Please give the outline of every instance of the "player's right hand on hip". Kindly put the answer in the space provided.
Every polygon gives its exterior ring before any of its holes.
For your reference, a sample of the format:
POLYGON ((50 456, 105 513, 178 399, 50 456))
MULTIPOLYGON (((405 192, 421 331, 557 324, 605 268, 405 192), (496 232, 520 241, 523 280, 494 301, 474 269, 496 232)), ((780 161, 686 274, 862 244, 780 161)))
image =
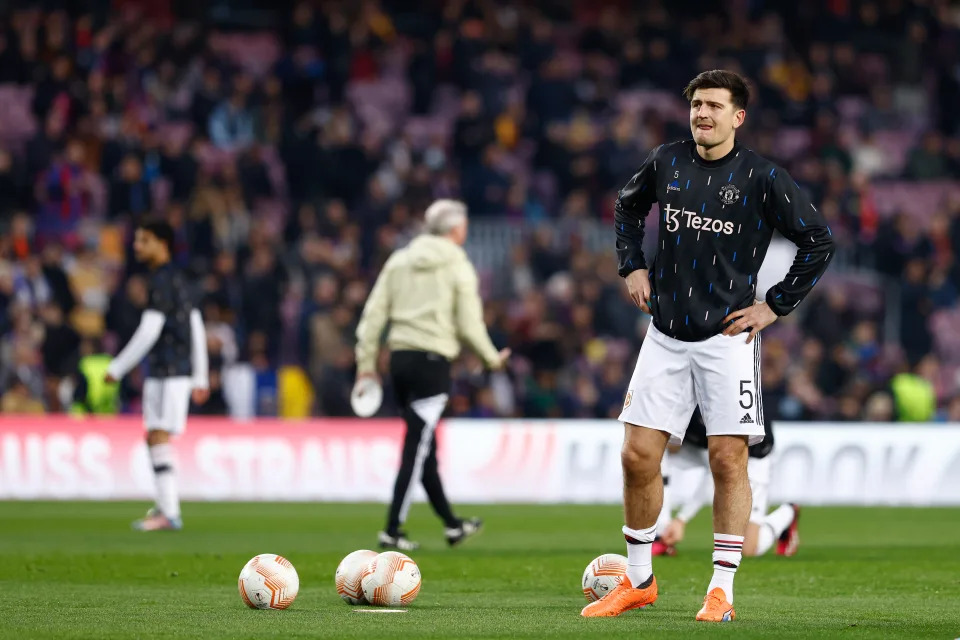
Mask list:
POLYGON ((512 353, 512 350, 509 348, 503 348, 498 353, 499 361, 498 366, 494 369, 499 370, 505 368, 506 364, 512 353))
POLYGON ((651 293, 651 289, 649 279, 649 273, 647 269, 639 269, 629 274, 625 279, 629 295, 633 301, 640 309, 646 313, 651 314, 649 303, 651 293))

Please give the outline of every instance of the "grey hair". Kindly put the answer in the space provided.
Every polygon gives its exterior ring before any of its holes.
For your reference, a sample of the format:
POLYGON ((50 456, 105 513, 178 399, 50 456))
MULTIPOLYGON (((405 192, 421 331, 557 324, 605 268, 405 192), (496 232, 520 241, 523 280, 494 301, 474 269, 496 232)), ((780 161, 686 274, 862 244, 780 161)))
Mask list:
POLYGON ((445 235, 465 222, 467 218, 467 209, 464 203, 456 200, 448 199, 439 199, 432 203, 426 210, 424 220, 424 228, 427 233, 434 235, 445 235))

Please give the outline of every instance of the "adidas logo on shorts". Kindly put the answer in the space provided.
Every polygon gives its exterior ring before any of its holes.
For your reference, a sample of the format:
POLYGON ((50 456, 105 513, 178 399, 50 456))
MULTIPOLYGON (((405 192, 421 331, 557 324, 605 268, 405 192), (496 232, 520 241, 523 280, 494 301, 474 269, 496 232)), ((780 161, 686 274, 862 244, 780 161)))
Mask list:
POLYGON ((754 424, 754 421, 749 414, 745 414, 741 420, 740 421, 741 424, 754 424))

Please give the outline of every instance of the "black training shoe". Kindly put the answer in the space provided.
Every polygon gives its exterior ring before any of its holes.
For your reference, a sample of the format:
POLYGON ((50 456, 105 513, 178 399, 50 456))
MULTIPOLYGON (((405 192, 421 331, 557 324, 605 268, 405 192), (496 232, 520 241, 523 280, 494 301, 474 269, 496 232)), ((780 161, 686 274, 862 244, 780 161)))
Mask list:
POLYGON ((459 527, 445 529, 445 534, 447 541, 450 546, 454 546, 461 543, 467 538, 480 532, 484 522, 479 518, 474 517, 466 520, 461 520, 459 527))
POLYGON ((398 531, 395 535, 391 535, 387 532, 381 531, 378 537, 380 549, 391 549, 406 552, 419 550, 420 544, 407 538, 405 532, 398 531))

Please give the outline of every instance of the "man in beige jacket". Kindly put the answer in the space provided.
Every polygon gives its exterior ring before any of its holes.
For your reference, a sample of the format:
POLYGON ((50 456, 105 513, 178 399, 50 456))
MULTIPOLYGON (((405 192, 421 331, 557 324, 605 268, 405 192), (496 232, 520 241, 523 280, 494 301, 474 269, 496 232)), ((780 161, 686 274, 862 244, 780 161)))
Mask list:
POLYGON ((501 369, 511 353, 508 348, 497 352, 484 324, 477 274, 462 246, 466 240, 468 224, 466 208, 461 202, 443 199, 433 203, 425 212, 425 232, 389 258, 380 274, 365 306, 357 331, 357 385, 368 378, 378 379, 376 364, 382 332, 389 321, 387 345, 391 352, 390 371, 397 400, 407 426, 400 469, 396 481, 386 529, 379 534, 380 547, 410 551, 419 547, 400 528, 406 519, 410 504, 413 479, 419 475, 434 511, 444 522, 446 539, 453 546, 478 531, 483 523, 477 518, 463 520, 455 516, 446 498, 438 471, 434 431, 446 406, 450 384, 450 363, 457 357, 463 341, 492 369, 501 369))

